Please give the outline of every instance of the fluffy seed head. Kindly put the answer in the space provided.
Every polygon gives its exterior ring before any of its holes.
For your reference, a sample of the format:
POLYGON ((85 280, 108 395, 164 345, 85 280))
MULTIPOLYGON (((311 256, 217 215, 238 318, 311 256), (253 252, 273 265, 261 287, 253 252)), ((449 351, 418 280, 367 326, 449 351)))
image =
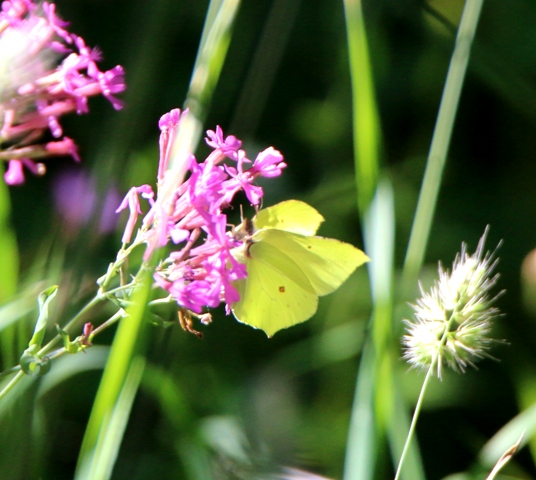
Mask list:
POLYGON ((491 329, 492 320, 499 315, 499 310, 491 305, 498 296, 490 297, 489 291, 497 282, 498 274, 493 274, 497 261, 492 253, 484 253, 484 245, 487 234, 487 228, 479 243, 474 255, 467 254, 465 243, 453 264, 451 273, 439 264, 439 278, 429 292, 425 292, 421 286, 421 296, 413 306, 415 318, 405 321, 407 332, 403 337, 404 357, 412 367, 424 369, 433 368, 438 377, 441 377, 442 366, 446 365, 458 371, 465 371, 467 366, 474 366, 476 361, 489 355, 487 352, 494 341, 488 336, 491 329))

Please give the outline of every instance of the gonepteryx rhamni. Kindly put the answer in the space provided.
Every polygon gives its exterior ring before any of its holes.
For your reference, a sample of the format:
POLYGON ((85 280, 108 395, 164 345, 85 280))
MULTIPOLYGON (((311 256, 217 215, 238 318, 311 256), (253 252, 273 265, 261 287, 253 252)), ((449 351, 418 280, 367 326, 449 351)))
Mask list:
POLYGON ((356 268, 369 260, 363 252, 352 245, 330 238, 315 236, 323 217, 312 207, 302 201, 290 200, 259 211, 252 221, 245 221, 236 231, 245 238, 244 245, 234 250, 233 254, 238 261, 246 265, 248 277, 233 283, 240 295, 240 300, 232 305, 232 311, 238 321, 262 330, 271 338, 278 330, 303 322, 313 316, 318 306, 318 297, 331 293, 339 287, 356 268))

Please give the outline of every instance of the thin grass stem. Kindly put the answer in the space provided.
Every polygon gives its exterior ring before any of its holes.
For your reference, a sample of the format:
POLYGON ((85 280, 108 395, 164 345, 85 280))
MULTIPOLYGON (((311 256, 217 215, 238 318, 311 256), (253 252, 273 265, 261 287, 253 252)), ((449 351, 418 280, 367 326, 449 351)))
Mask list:
POLYGON ((435 360, 431 365, 428 370, 419 395, 412 419, 410 427, 399 462, 394 480, 398 480, 400 477, 403 465, 410 448, 411 442, 414 436, 415 431, 417 422, 420 414, 422 405, 427 387, 433 375, 433 371, 435 368, 435 364, 437 361, 437 356, 435 360))
POLYGON ((0 392, 0 400, 2 400, 13 388, 24 376, 26 374, 21 370, 18 371, 18 372, 4 388, 0 392))
POLYGON ((433 135, 424 176, 406 255, 403 272, 403 298, 408 298, 415 285, 418 274, 422 265, 436 207, 439 191, 456 115, 470 55, 470 51, 476 31, 483 3, 483 0, 467 0, 463 11, 453 54, 450 63, 433 135))

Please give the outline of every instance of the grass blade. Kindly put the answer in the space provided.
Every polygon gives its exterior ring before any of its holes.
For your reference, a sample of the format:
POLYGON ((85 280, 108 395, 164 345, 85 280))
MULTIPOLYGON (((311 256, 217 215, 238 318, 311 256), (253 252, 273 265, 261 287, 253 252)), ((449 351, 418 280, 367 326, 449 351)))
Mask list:
POLYGON ((359 212, 363 215, 374 196, 379 174, 379 147, 381 139, 381 135, 373 82, 373 78, 368 49, 368 44, 360 0, 344 0, 351 82, 352 88, 353 127, 354 158, 359 212))
POLYGON ((116 420, 114 413, 120 405, 123 390, 131 388, 129 380, 132 371, 138 369, 133 363, 139 363, 139 355, 140 341, 144 324, 143 318, 149 298, 152 276, 150 270, 143 270, 140 279, 141 285, 133 296, 133 304, 128 310, 129 316, 120 321, 89 420, 79 457, 75 478, 79 480, 85 479, 106 478, 101 476, 96 476, 101 464, 109 464, 112 460, 113 453, 119 446, 122 436, 114 436, 115 445, 111 445, 109 440, 116 420), (105 443, 108 448, 106 451, 102 447, 105 443))
POLYGON ((455 47, 450 63, 433 135, 424 176, 410 238, 404 266, 402 286, 406 289, 402 298, 408 298, 408 292, 413 290, 423 261, 438 197, 440 186, 463 84, 469 59, 471 46, 474 38, 482 6, 484 0, 468 0, 465 5, 457 35, 455 47))
POLYGON ((393 197, 390 184, 386 181, 381 183, 364 223, 365 241, 366 250, 371 260, 368 265, 374 308, 371 324, 371 334, 365 342, 360 365, 350 423, 343 480, 365 480, 373 478, 379 439, 384 437, 386 411, 391 411, 392 396, 383 394, 391 389, 392 377, 390 373, 390 360, 387 365, 384 360, 389 358, 385 347, 390 344, 392 309, 392 284, 394 233, 394 216, 393 197))

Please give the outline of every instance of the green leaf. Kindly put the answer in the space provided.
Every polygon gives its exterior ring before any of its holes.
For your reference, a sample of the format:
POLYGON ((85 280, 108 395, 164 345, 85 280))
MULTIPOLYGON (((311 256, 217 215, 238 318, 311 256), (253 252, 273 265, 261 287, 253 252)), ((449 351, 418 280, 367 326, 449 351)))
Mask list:
POLYGON ((32 338, 29 344, 31 350, 36 351, 41 347, 45 333, 46 328, 49 315, 49 306, 51 302, 57 294, 58 286, 51 286, 39 294, 38 298, 39 308, 39 314, 32 338))
POLYGON ((48 357, 44 356, 38 356, 37 354, 42 345, 49 315, 49 307, 50 303, 54 298, 58 290, 58 286, 51 286, 39 294, 38 298, 39 310, 39 315, 34 329, 34 333, 28 347, 24 352, 20 359, 21 370, 28 375, 33 376, 38 376, 46 374, 50 369, 50 361, 48 357))

